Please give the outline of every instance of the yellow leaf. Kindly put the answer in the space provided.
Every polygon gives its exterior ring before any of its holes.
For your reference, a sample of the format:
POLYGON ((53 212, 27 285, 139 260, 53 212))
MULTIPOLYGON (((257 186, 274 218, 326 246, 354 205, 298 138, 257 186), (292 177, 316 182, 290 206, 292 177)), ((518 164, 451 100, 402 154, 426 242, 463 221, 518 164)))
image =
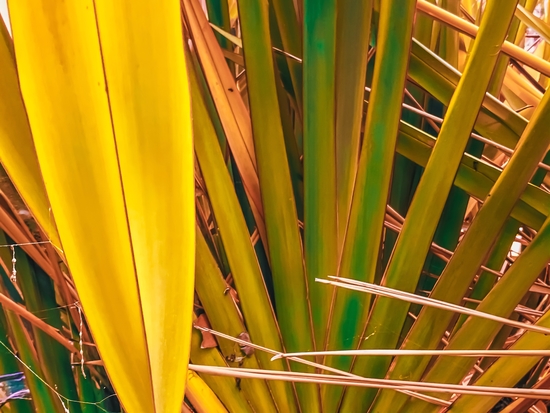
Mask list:
POLYGON ((11 38, 2 19, 0 17, 0 70, 2 74, 0 78, 0 161, 4 167, 18 191, 31 210, 37 222, 42 228, 48 237, 56 247, 61 248, 54 220, 49 210, 49 204, 40 171, 34 148, 30 129, 25 109, 19 88, 11 38))
POLYGON ((18 0, 10 3, 10 13, 21 85, 40 165, 66 257, 98 348, 116 391, 127 412, 179 412, 182 404, 188 360, 193 290, 194 246, 194 208, 193 159, 190 111, 179 4, 175 1, 97 1, 61 2, 18 0))
POLYGON ((227 411, 210 387, 193 371, 189 370, 188 373, 187 386, 186 395, 193 405, 194 408, 200 413, 227 413, 227 411))

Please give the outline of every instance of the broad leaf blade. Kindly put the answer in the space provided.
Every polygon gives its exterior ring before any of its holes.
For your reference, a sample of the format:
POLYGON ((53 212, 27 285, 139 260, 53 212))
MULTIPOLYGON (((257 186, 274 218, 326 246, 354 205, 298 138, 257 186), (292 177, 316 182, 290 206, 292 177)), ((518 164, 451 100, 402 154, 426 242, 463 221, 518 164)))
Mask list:
POLYGON ((66 255, 95 339, 116 390, 127 411, 179 411, 183 397, 191 311, 194 216, 189 100, 187 96, 179 7, 168 2, 157 4, 119 2, 115 5, 86 2, 45 6, 45 13, 31 13, 28 5, 17 2, 10 5, 20 79, 40 164, 66 255), (42 59, 40 76, 36 76, 35 59, 44 54, 49 57, 42 59), (166 340, 168 329, 180 346, 166 340), (172 217, 166 212, 167 205, 178 210, 172 217), (110 93, 108 97, 104 69, 106 67, 110 93), (145 27, 163 27, 151 34, 145 27), (149 50, 155 50, 155 59, 150 59, 149 50), (151 140, 160 131, 160 140, 151 140), (180 309, 182 296, 186 309, 180 309), (98 22, 102 38, 101 50, 98 22), (152 47, 140 47, 142 42, 152 47))
POLYGON ((94 1, 95 6, 115 139, 132 249, 149 355, 156 412, 178 412, 183 398, 189 349, 192 304, 193 300, 195 243, 194 166, 190 98, 188 88, 186 63, 184 54, 179 3, 174 1, 94 1))
POLYGON ((39 224, 55 246, 61 247, 52 213, 49 209, 49 201, 46 194, 32 139, 30 127, 19 87, 12 41, 2 20, 0 24, 0 66, 2 73, 0 80, 0 160, 14 184, 25 201, 39 224))

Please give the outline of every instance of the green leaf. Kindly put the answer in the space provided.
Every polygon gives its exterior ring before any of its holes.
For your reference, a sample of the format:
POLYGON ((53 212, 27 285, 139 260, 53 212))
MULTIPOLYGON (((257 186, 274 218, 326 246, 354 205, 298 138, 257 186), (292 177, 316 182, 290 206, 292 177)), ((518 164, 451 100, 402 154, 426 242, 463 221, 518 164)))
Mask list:
MULTIPOLYGON (((52 280, 44 273, 34 266, 22 249, 16 248, 16 259, 17 277, 25 302, 26 308, 31 312, 39 315, 41 319, 59 330, 62 328, 58 306, 55 297, 55 292, 52 280)), ((73 370, 71 366, 71 356, 66 348, 38 328, 34 327, 33 332, 37 356, 43 371, 45 380, 49 383, 55 383, 59 392, 70 399, 78 400, 78 395, 73 375, 73 370)), ((1 257, 5 264, 10 263, 12 258, 10 249, 2 248, 0 252, 1 257)), ((0 244, 5 245, 9 243, 4 234, 0 230, 0 244)), ((80 412, 82 408, 77 404, 71 404, 71 411, 80 412)), ((81 374, 79 369, 77 374, 81 374)))
MULTIPOLYGON (((409 292, 415 289, 441 213, 468 140, 484 98, 486 89, 498 56, 498 51, 505 38, 509 23, 512 17, 516 2, 512 1, 489 1, 471 54, 462 77, 452 98, 433 151, 415 194, 386 272, 382 281, 385 286, 409 292)), ((361 348, 391 348, 396 346, 403 323, 407 317, 408 303, 379 296, 375 301, 364 336, 370 339, 361 341, 361 348)), ((343 411, 362 411, 369 407, 376 394, 375 390, 352 388, 347 391, 341 407, 343 411)), ((373 361, 363 358, 357 359, 352 372, 369 377, 384 377, 392 359, 385 357, 373 361)))
MULTIPOLYGON (((298 58, 302 57, 301 29, 295 9, 295 2, 291 0, 273 0, 269 2, 273 9, 276 19, 284 51, 298 58)), ((301 113, 302 105, 303 82, 302 75, 303 66, 294 61, 289 59, 288 64, 297 106, 298 113, 301 113)))
POLYGON ((99 399, 96 398, 96 386, 95 382, 91 378, 89 369, 85 368, 85 371, 87 378, 85 378, 81 375, 76 375, 76 380, 81 400, 87 402, 80 405, 83 413, 102 413, 99 407, 100 404, 96 405, 96 404, 99 399))
MULTIPOLYGON (((0 344, 0 374, 8 374, 12 373, 23 372, 27 375, 31 373, 18 363, 18 361, 10 351, 0 344)), ((30 413, 35 411, 31 400, 13 400, 2 408, 8 413, 30 413)), ((9 334, 9 326, 4 309, 0 307, 0 341, 4 343, 8 344, 9 334)))
POLYGON ((336 179, 335 103, 336 37, 336 0, 304 0, 303 79, 304 101, 303 105, 304 177, 304 251, 310 301, 316 348, 322 348, 325 343, 330 306, 330 290, 315 282, 315 278, 336 274, 338 253, 336 179))
MULTIPOLYGON (((364 137, 353 195, 350 217, 344 242, 341 262, 338 275, 365 281, 373 282, 376 272, 384 219, 391 178, 392 167, 400 115, 414 13, 414 1, 401 2, 387 1, 381 4, 377 51, 373 77, 373 88, 368 106, 364 137)), ((361 293, 337 289, 335 293, 333 314, 327 348, 335 349, 351 349, 358 345, 360 338, 358 332, 366 322, 370 301, 361 293)), ((324 400, 328 411, 335 411, 342 389, 333 385, 325 388, 324 400)), ((327 359, 329 365, 342 369, 348 369, 351 361, 347 358, 327 359)), ((361 409, 360 405, 346 406, 347 410, 356 411, 361 409)), ((323 278, 330 274, 323 274, 323 278)))
MULTIPOLYGON (((196 277, 195 286, 197 294, 213 329, 237 338, 242 333, 247 331, 241 319, 236 304, 228 290, 228 286, 221 273, 202 233, 197 228, 196 255, 196 277)), ((265 381, 249 379, 243 379, 240 384, 244 394, 256 411, 260 412, 273 413, 277 411, 265 381)), ((220 350, 227 359, 233 358, 241 353, 233 342, 218 338, 220 350)), ((249 368, 260 368, 255 352, 252 356, 243 358, 242 367, 249 368)), ((194 361, 194 350, 192 345, 191 350, 191 357, 194 361)))
MULTIPOLYGON (((194 72, 190 71, 190 84, 193 97, 193 112, 195 140, 195 149, 215 216, 240 299, 243 312, 251 339, 254 343, 279 351, 282 349, 278 327, 257 260, 242 213, 217 140, 213 126, 208 116, 194 72)), ((269 384, 278 408, 291 412, 296 410, 292 388, 288 383, 274 381, 269 384)), ((283 361, 271 362, 268 354, 258 352, 257 356, 263 368, 271 368, 284 371, 283 361)))
MULTIPOLYGON (((269 27, 268 4, 254 0, 239 0, 239 11, 245 54, 245 65, 247 72, 247 83, 254 138, 268 240, 267 241, 274 286, 277 317, 286 351, 314 350, 312 333, 311 318, 307 294, 308 289, 304 270, 299 227, 280 114, 269 27)), ((311 412, 320 411, 318 390, 313 385, 296 385, 300 403, 311 412)), ((313 368, 300 364, 295 364, 292 369, 314 372, 313 368)))
MULTIPOLYGON (((550 94, 547 94, 536 110, 508 164, 491 190, 439 279, 430 297, 439 300, 455 304, 460 303, 477 272, 490 252, 494 242, 505 223, 517 200, 529 182, 550 143, 550 94)), ((452 313, 431 307, 425 307, 419 315, 403 346, 407 349, 428 348, 436 348, 439 344, 440 339, 453 317, 452 313)), ((430 357, 397 358, 390 376, 394 378, 408 374, 412 381, 419 379, 430 361, 430 357)), ((432 367, 426 380, 440 382, 445 377, 454 377, 458 380, 466 374, 467 370, 457 368, 453 360, 452 368, 442 359, 441 366, 432 367)), ((467 342, 472 343, 477 339, 472 338, 472 331, 464 326, 452 340, 460 340, 456 337, 467 337, 467 342)), ((514 303, 507 297, 506 302, 513 305, 517 304, 526 291, 524 291, 514 303)), ((482 329, 474 335, 483 336, 487 329, 482 329)), ((467 366, 474 360, 461 360, 467 366)), ((493 291, 501 288, 503 283, 499 282, 493 291)), ((414 403, 415 407, 424 402, 417 400, 414 403)), ((392 407, 397 406, 394 398, 391 403, 392 407)), ((488 346, 488 341, 480 347, 488 346)), ((540 270, 536 270, 536 277, 540 270)), ((490 313, 495 314, 493 308, 490 313)), ((534 280, 530 281, 528 288, 534 280)))
MULTIPOLYGON (((475 157, 465 154, 462 160, 456 175, 455 185, 478 199, 484 199, 501 173, 497 168, 475 157)), ((511 213, 512 217, 534 229, 540 228, 546 217, 550 212, 550 195, 530 183, 511 213)), ((402 122, 400 122, 400 133, 396 150, 419 165, 423 166, 427 165, 428 161, 435 139, 426 133, 402 122)))
MULTIPOLYGON (((461 73, 450 66, 437 56, 413 40, 411 57, 409 65, 409 76, 422 87, 448 107, 452 96, 461 77, 461 73)), ((527 123, 526 119, 505 105, 497 99, 490 95, 486 95, 475 126, 475 130, 494 141, 510 148, 515 146, 527 123)))
POLYGON ((338 246, 341 248, 347 226, 352 196, 359 160, 363 107, 363 89, 365 85, 369 41, 371 28, 372 6, 373 1, 340 0, 337 5, 336 68, 336 90, 335 99, 336 135, 336 160, 338 215, 338 246))
MULTIPOLYGON (((495 304, 494 309, 505 314, 511 313, 510 305, 516 306, 511 295, 516 295, 516 287, 520 293, 528 281, 532 281, 538 276, 540 271, 550 259, 549 252, 547 247, 550 238, 550 219, 548 219, 529 246, 519 257, 497 286, 506 279, 504 286, 492 291, 484 301, 488 304, 489 296, 495 304), (530 268, 530 276, 524 278, 524 268, 530 268), (503 295, 501 289, 505 289, 503 295), (523 264, 517 266, 518 262, 523 264), (509 297, 513 300, 507 301, 509 297)), ((495 386, 512 387, 539 361, 541 357, 501 357, 482 374, 475 384, 495 386)), ((482 411, 490 409, 501 397, 483 397, 462 395, 453 405, 450 411, 454 413, 461 412, 469 412, 474 408, 482 411)), ((541 334, 526 332, 509 348, 510 350, 531 349, 541 349, 550 347, 550 337, 541 334)), ((476 331, 476 335, 481 332, 485 335, 483 328, 489 328, 488 334, 491 334, 501 326, 492 322, 486 325, 478 320, 473 319, 466 322, 483 329, 476 331)), ((550 327, 550 313, 545 313, 535 325, 546 327, 550 327)), ((485 304, 480 310, 487 310, 485 304)), ((466 323, 460 331, 465 331, 466 323)))
MULTIPOLYGON (((218 26, 226 32, 230 32, 231 28, 231 23, 229 13, 229 6, 227 0, 207 0, 206 4, 209 20, 215 30, 218 26)), ((231 43, 221 32, 217 37, 220 44, 224 49, 228 50, 232 50, 231 43)))
MULTIPOLYGON (((8 340, 3 337, 0 338, 0 347, 9 353, 13 357, 19 361, 19 371, 25 372, 26 382, 31 393, 34 409, 41 412, 59 411, 63 411, 63 402, 67 407, 67 401, 62 402, 59 398, 45 383, 45 377, 38 359, 29 334, 19 316, 11 311, 6 311, 2 310, 2 314, 5 314, 9 331, 9 336, 13 341, 13 348, 10 344, 8 340)), ((6 285, 11 282, 3 269, 0 269, 0 273, 2 277, 0 281, 0 290, 8 295, 6 285)))

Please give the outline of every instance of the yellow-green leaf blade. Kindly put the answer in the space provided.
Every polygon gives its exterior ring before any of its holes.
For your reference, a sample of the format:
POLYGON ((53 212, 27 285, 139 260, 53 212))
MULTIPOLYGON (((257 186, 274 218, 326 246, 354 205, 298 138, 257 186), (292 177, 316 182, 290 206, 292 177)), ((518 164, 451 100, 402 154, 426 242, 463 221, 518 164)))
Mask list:
MULTIPOLYGON (((415 10, 415 1, 401 2, 387 1, 381 5, 380 11, 377 52, 373 76, 373 88, 367 111, 364 139, 361 150, 346 231, 338 275, 370 282, 374 280, 377 268, 383 229, 383 224, 390 187, 400 114, 415 10)), ((333 349, 355 349, 361 341, 361 332, 367 320, 370 303, 370 296, 337 288, 335 292, 333 314, 328 339, 327 347, 333 349)), ((342 390, 334 386, 325 387, 324 399, 329 406, 329 411, 334 411, 342 390)), ((330 366, 348 370, 352 360, 343 358, 328 358, 330 366)), ((365 406, 355 404, 344 408, 350 411, 363 411, 365 406)))
POLYGON ((315 344, 319 348, 324 346, 329 314, 330 290, 316 283, 315 278, 337 273, 337 219, 335 136, 334 103, 336 44, 336 0, 304 0, 303 76, 303 97, 304 197, 304 253, 311 305, 315 344))
MULTIPOLYGON (((411 292, 416 286, 442 211, 472 129, 485 96, 485 92, 516 5, 516 0, 502 1, 489 1, 470 57, 463 75, 452 98, 437 141, 415 194, 383 280, 385 286, 411 292)), ((373 305, 365 335, 373 334, 369 339, 361 342, 361 348, 395 348, 410 304, 379 296, 373 305)), ((354 373, 375 377, 384 377, 391 361, 388 357, 373 361, 365 359, 358 359, 353 368, 354 373)), ((349 410, 356 402, 364 397, 365 391, 355 388, 347 391, 342 407, 349 410)), ((369 391, 370 396, 369 401, 373 399, 374 391, 369 391)), ((367 407, 366 402, 362 402, 361 407, 367 407)))

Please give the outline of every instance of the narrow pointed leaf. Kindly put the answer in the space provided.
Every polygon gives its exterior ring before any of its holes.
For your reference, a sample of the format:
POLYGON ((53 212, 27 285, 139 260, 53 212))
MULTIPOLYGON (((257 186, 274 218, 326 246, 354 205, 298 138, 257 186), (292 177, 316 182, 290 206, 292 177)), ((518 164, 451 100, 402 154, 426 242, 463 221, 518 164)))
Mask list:
MULTIPOLYGON (((219 147, 211 121, 210 121, 199 90, 194 73, 190 73, 190 83, 193 96, 193 109, 195 140, 195 148, 199 164, 201 168, 225 249, 233 277, 234 277, 251 340, 255 343, 278 351, 282 349, 278 327, 257 260, 249 237, 248 230, 219 147)), ((275 402, 279 408, 291 412, 296 409, 291 386, 287 383, 271 382, 269 385, 274 395, 275 402)), ((285 370, 282 362, 272 363, 268 354, 258 352, 257 356, 263 368, 285 370)))
MULTIPOLYGON (((530 245, 523 251, 509 270, 477 308, 478 311, 484 311, 497 316, 508 317, 550 260, 550 252, 547 247, 548 240, 550 235, 550 226, 547 221, 530 245)), ((470 317, 449 343, 446 349, 462 349, 487 347, 493 338, 498 332, 501 325, 481 318, 470 317), (475 331, 474 336, 471 331, 475 331)), ((426 376, 426 380, 447 383, 454 383, 460 380, 471 369, 472 361, 468 363, 454 358, 440 358, 426 376)))
MULTIPOLYGON (((245 55, 250 106, 259 173, 267 231, 270 261, 273 278, 277 316, 286 351, 302 349, 314 350, 310 310, 307 294, 308 288, 304 271, 300 234, 281 121, 269 30, 268 4, 247 0, 240 0, 239 7, 245 55)), ((301 404, 311 412, 321 411, 317 386, 296 385, 301 404)), ((313 369, 301 364, 294 364, 293 370, 313 372, 313 369)))
MULTIPOLYGON (((338 275, 373 282, 376 272, 384 219, 390 186, 393 161, 406 74, 406 69, 414 16, 414 1, 401 2, 387 1, 381 5, 376 59, 373 78, 374 87, 370 97, 367 114, 364 139, 361 151, 348 226, 344 242, 341 262, 338 275)), ((367 296, 338 288, 335 292, 334 310, 327 347, 331 349, 351 349, 358 346, 360 338, 358 333, 366 321, 370 304, 367 296)), ((328 386, 324 396, 330 412, 335 410, 341 388, 328 386)), ((336 363, 338 359, 328 361, 329 365, 342 369, 349 369, 351 360, 340 358, 340 363, 336 363)), ((359 405, 345 407, 348 410, 360 410, 359 405)))
MULTIPOLYGON (((477 198, 481 199, 485 198, 500 175, 500 171, 492 165, 472 156, 465 154, 456 176, 455 185, 477 198)), ((511 213, 512 217, 536 230, 542 226, 546 216, 550 214, 549 195, 536 186, 529 184, 511 213)), ((401 121, 400 128, 400 134, 396 150, 419 165, 423 166, 427 165, 435 138, 401 121)))
MULTIPOLYGON (((298 58, 302 58, 301 29, 295 9, 295 2, 292 0, 274 0, 271 2, 278 26, 284 51, 298 58)), ((303 85, 302 74, 303 67, 298 62, 288 60, 288 67, 299 112, 302 106, 303 85)))
MULTIPOLYGON (((439 279, 430 297, 436 299, 455 304, 460 303, 473 279, 483 262, 516 202, 523 191, 550 143, 550 105, 550 94, 547 94, 526 129, 510 161, 491 190, 439 279)), ((411 331, 405 341, 403 348, 409 349, 428 348, 436 348, 454 314, 433 308, 426 307, 420 313, 411 331)), ((408 374, 413 381, 419 379, 430 361, 429 357, 407 358, 398 359, 389 377, 395 378, 408 374)), ((433 375, 441 380, 441 375, 452 375, 456 365, 451 368, 443 363, 445 367, 441 370, 433 368, 428 376, 433 375)), ((472 336, 472 330, 461 330, 457 334, 470 340, 472 336)), ((516 302, 511 303, 514 307, 526 291, 524 291, 516 302)), ((456 375, 461 377, 465 373, 462 369, 456 375)), ((391 406, 397 405, 394 398, 391 406)), ((538 275, 540 269, 534 273, 538 275)), ((510 302, 508 297, 505 301, 510 302)))
POLYGON ((196 51, 203 69, 204 76, 207 82, 228 142, 241 175, 260 235, 264 243, 267 244, 260 191, 250 118, 234 79, 226 63, 221 49, 198 1, 194 0, 183 0, 182 4, 196 51))
MULTIPOLYGON (((419 184, 386 272, 382 281, 385 286, 411 292, 415 289, 441 213, 445 203, 446 196, 450 189, 479 110, 495 64, 500 46, 503 42, 517 2, 513 1, 489 1, 470 57, 463 75, 452 98, 433 151, 419 184)), ((390 348, 396 345, 404 321, 407 316, 408 304, 380 296, 375 301, 364 336, 373 335, 367 340, 362 340, 361 348, 390 348)), ((365 410, 373 400, 376 392, 371 390, 349 389, 346 394, 342 406, 342 410, 365 410)), ((353 372, 372 377, 384 377, 391 359, 382 358, 374 362, 360 359, 355 363, 353 372)))
POLYGON ((335 107, 336 125, 336 151, 338 218, 338 246, 342 244, 348 220, 352 194, 359 161, 360 143, 364 98, 363 90, 365 83, 369 42, 370 38, 372 11, 372 1, 363 1, 345 0, 338 2, 337 7, 336 82, 335 107))
POLYGON ((335 127, 334 112, 336 41, 336 0, 304 0, 303 74, 304 100, 303 107, 304 179, 304 252, 311 307, 315 309, 312 313, 315 343, 317 348, 324 347, 329 312, 330 290, 314 282, 316 278, 336 273, 338 252, 336 186, 335 127))
MULTIPOLYGON (((474 385, 506 386, 510 387, 515 386, 520 379, 540 360, 540 357, 523 357, 520 359, 512 357, 501 357, 484 372, 474 385)), ((450 410, 454 413, 463 412, 469 412, 473 409, 478 409, 482 411, 488 410, 497 402, 500 397, 473 397, 469 395, 463 395, 455 402, 450 410)), ((550 348, 550 337, 542 334, 530 332, 526 332, 508 349, 513 350, 525 350, 550 348)), ((542 327, 550 327, 550 313, 547 312, 536 324, 542 327)), ((544 238, 541 238, 542 243, 547 245, 550 225, 550 219, 545 224, 544 238)))
MULTIPOLYGON (((277 310, 277 316, 286 351, 293 349, 314 349, 309 305, 307 298, 307 286, 304 270, 300 235, 298 225, 298 220, 288 165, 278 100, 269 26, 268 4, 255 0, 241 0, 239 6, 245 54, 245 62, 252 123, 267 231, 270 261, 275 291, 275 303, 277 310)), ((311 412, 320 411, 318 391, 314 385, 296 385, 301 403, 311 412)), ((302 371, 313 371, 301 364, 294 367, 302 371)))
MULTIPOLYGON (((196 250, 196 275, 195 288, 211 325, 214 330, 236 337, 246 331, 235 302, 227 289, 228 287, 201 232, 197 229, 196 250)), ((259 380, 243 379, 240 384, 243 392, 256 411, 272 413, 277 411, 268 388, 266 382, 259 380)), ((218 338, 218 343, 222 354, 230 360, 237 352, 238 356, 243 356, 242 352, 236 349, 235 343, 218 338)), ((260 368, 256 353, 249 356, 245 357, 239 364, 245 368, 260 368)), ((196 360, 194 364, 200 364, 196 360)))
MULTIPOLYGON (((461 77, 461 73, 447 64, 435 54, 413 40, 409 70, 409 76, 422 87, 444 104, 448 105, 461 77)), ((475 129, 484 136, 496 142, 511 148, 515 146, 527 122, 521 115, 515 112, 490 95, 486 95, 480 112, 476 122, 475 129)))

